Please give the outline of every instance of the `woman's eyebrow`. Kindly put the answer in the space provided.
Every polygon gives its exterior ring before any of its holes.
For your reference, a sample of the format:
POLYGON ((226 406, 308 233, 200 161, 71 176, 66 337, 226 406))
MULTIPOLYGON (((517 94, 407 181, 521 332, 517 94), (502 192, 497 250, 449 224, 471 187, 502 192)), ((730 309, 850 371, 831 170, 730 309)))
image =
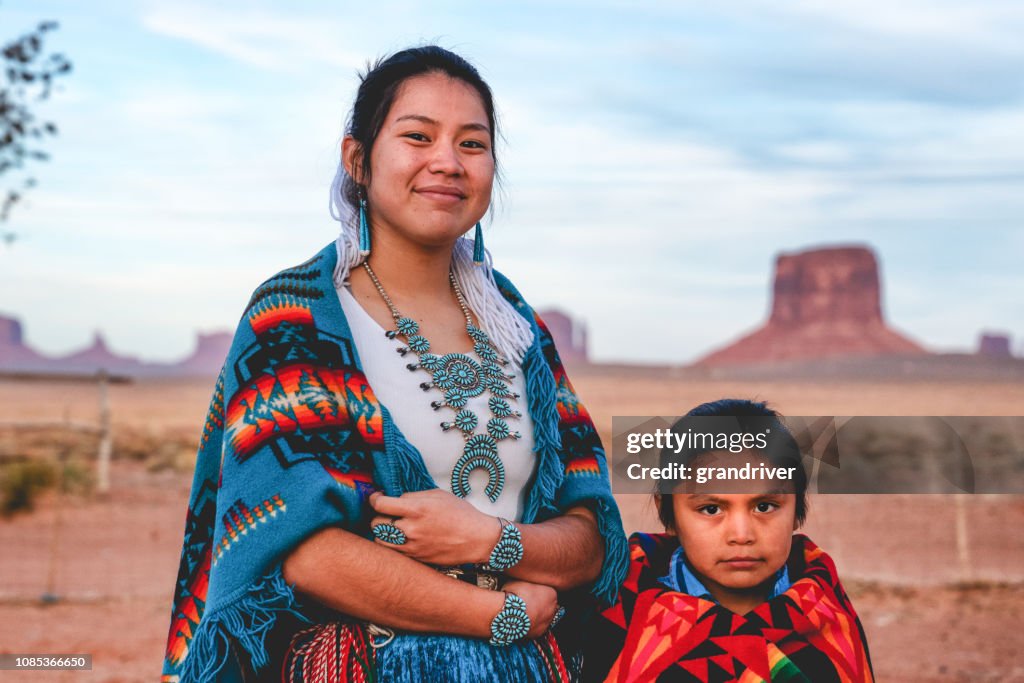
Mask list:
MULTIPOLYGON (((414 120, 429 125, 436 126, 440 125, 437 121, 425 115, 413 114, 406 114, 395 119, 395 124, 407 120, 414 120)), ((490 128, 485 124, 476 122, 472 122, 461 125, 460 130, 477 130, 490 134, 490 128)))
POLYGON ((430 125, 438 125, 438 122, 431 118, 423 115, 413 114, 409 114, 398 117, 395 121, 395 123, 401 122, 407 120, 415 120, 430 125))

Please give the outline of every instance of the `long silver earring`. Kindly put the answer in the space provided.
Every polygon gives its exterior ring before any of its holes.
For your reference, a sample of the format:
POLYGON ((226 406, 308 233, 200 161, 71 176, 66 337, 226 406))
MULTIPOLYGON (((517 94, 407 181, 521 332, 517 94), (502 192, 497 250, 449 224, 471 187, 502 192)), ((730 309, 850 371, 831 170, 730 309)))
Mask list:
POLYGON ((370 231, 366 213, 367 202, 364 188, 360 187, 358 191, 359 199, 359 237, 360 255, 367 258, 370 254, 371 248, 370 231))

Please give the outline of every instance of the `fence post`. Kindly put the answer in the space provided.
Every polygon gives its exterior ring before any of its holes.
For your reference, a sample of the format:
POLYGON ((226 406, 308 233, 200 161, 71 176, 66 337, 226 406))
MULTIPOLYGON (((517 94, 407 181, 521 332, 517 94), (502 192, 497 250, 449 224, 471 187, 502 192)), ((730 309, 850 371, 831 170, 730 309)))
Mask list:
POLYGON ((967 517, 967 494, 954 494, 955 523, 956 543, 960 578, 961 582, 970 582, 973 578, 969 545, 967 517))
POLYGON ((97 492, 102 495, 109 493, 110 487, 110 464, 112 449, 112 441, 109 396, 109 379, 106 371, 102 370, 98 373, 100 412, 100 437, 97 464, 97 492))

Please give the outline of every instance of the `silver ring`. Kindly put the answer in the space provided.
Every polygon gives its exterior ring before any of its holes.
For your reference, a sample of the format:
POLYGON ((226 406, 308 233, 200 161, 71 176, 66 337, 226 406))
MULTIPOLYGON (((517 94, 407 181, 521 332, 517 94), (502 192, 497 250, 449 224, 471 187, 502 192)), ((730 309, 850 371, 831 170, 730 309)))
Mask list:
POLYGON ((553 629, 561 620, 566 614, 566 609, 562 606, 558 606, 554 616, 550 622, 549 629, 553 629))

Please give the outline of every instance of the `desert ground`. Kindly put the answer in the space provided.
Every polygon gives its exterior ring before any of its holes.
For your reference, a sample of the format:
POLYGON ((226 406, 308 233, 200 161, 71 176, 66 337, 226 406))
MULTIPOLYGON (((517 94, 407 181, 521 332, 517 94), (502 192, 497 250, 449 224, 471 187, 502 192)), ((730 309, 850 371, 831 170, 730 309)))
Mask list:
MULTIPOLYGON (((111 493, 101 496, 82 487, 63 494, 48 490, 31 511, 0 520, 0 653, 92 653, 93 672, 0 672, 0 681, 144 681, 159 676, 191 477, 189 469, 213 382, 197 381, 151 381, 110 387, 115 443, 111 493), (44 592, 60 596, 52 605, 40 602, 44 592)), ((815 496, 805 531, 834 557, 867 631, 877 678, 884 683, 1024 681, 1024 638, 1019 619, 1024 606, 1024 497, 1014 496, 815 496)), ((574 374, 575 385, 608 443, 613 415, 677 415, 700 402, 728 396, 765 399, 784 413, 802 415, 1024 415, 1024 386, 1020 382, 904 381, 701 381, 668 372, 589 369, 574 374)), ((0 415, 4 421, 52 419, 97 420, 96 387, 85 385, 0 381, 0 415)), ((73 454, 88 469, 96 441, 89 437, 0 428, 0 463, 73 454)), ((619 498, 627 530, 660 530, 647 497, 625 494, 619 498)))

